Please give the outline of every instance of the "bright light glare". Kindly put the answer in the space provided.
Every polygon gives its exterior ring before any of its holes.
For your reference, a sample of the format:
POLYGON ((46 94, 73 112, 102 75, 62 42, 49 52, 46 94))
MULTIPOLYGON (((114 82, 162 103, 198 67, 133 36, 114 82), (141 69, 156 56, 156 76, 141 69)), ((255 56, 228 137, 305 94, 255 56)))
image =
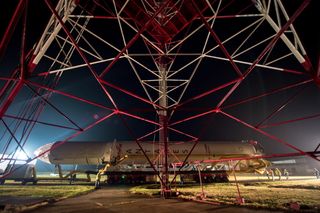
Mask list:
POLYGON ((22 151, 18 151, 15 156, 16 159, 19 160, 27 160, 28 158, 27 154, 26 153, 22 151))
MULTIPOLYGON (((0 174, 2 174, 5 170, 8 164, 8 161, 0 161, 0 174)), ((4 158, 8 157, 6 156, 8 155, 4 155, 4 158)))
MULTIPOLYGON (((20 150, 21 151, 19 151, 16 153, 14 158, 17 160, 16 163, 17 164, 25 164, 28 159, 29 159, 28 155, 24 152, 20 150)), ((36 163, 36 158, 35 160, 28 162, 28 164, 32 164, 35 165, 36 163)))

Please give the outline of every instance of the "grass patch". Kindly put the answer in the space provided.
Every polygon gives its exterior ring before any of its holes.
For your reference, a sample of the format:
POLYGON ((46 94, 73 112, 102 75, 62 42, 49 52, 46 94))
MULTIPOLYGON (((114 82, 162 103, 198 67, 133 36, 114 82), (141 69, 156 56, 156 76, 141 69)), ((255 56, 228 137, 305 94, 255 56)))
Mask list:
MULTIPOLYGON (((241 195, 245 200, 245 206, 258 208, 279 209, 283 209, 285 210, 290 208, 290 204, 296 202, 299 204, 301 209, 305 209, 320 210, 320 181, 312 180, 299 180, 297 181, 285 181, 246 183, 239 184, 241 195)), ((236 185, 233 183, 216 183, 214 184, 210 184, 204 185, 204 190, 208 200, 210 201, 221 202, 227 204, 235 204, 235 199, 238 195, 236 185)), ((189 185, 182 187, 178 186, 177 189, 180 193, 179 197, 195 199, 201 191, 200 185, 189 185)), ((160 193, 160 189, 156 189, 155 187, 151 188, 147 185, 144 186, 134 187, 129 190, 133 193, 152 195, 157 195, 160 193)))
POLYGON ((37 197, 41 198, 42 197, 55 199, 71 197, 87 193, 93 190, 93 186, 83 185, 49 185, 45 184, 31 185, 23 185, 25 186, 14 184, 6 184, 0 186, 0 197, 3 196, 18 196, 37 197))
POLYGON ((145 195, 152 196, 160 195, 160 189, 159 184, 149 184, 145 185, 137 186, 130 188, 130 193, 137 194, 141 194, 145 195))

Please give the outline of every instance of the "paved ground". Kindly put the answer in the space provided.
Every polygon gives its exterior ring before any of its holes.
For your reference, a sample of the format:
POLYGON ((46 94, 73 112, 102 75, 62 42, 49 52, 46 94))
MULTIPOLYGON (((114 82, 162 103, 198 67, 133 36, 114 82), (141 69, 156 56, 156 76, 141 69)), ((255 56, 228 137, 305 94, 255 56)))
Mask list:
POLYGON ((115 212, 120 213, 130 213, 141 212, 146 213, 150 212, 155 213, 191 213, 195 212, 199 213, 204 212, 219 212, 217 213, 232 212, 270 212, 272 211, 260 210, 256 210, 239 207, 219 206, 175 199, 150 198, 143 196, 133 195, 128 192, 128 188, 123 186, 119 187, 111 187, 109 186, 85 195, 60 201, 28 212, 37 213, 66 213, 64 212, 73 213, 83 213, 87 212, 96 213, 111 213, 115 212))
POLYGON ((16 197, 10 196, 0 196, 0 206, 9 205, 32 205, 48 199, 50 198, 46 198, 30 197, 24 197, 14 196, 16 197))
MULTIPOLYGON (((96 211, 92 213, 105 212, 141 212, 139 211, 156 213, 159 212, 172 212, 176 211, 191 212, 213 212, 211 211, 220 212, 270 212, 266 210, 256 210, 239 207, 221 206, 216 206, 188 201, 183 201, 175 199, 169 199, 165 200, 158 198, 150 198, 129 194, 127 186, 120 186, 114 187, 108 186, 104 186, 104 188, 86 195, 57 202, 53 202, 53 199, 43 197, 41 198, 34 198, 31 196, 0 196, 0 213, 4 210, 7 212, 16 212, 16 210, 24 210, 35 204, 39 206, 42 205, 46 205, 46 206, 31 212, 85 212, 96 211)), ((258 177, 254 176, 246 177, 238 176, 238 182, 254 182, 265 181, 266 177, 258 177)), ((308 179, 315 179, 312 177, 302 176, 304 177, 290 177, 289 180, 308 179)), ((234 182, 231 177, 229 182, 234 182)))
POLYGON ((37 198, 32 197, 28 197, 22 196, 24 197, 16 196, 0 196, 0 212, 7 210, 4 212, 14 212, 18 209, 16 207, 30 206, 35 205, 44 201, 50 201, 50 198, 44 198, 46 197, 41 198, 35 197, 37 198))

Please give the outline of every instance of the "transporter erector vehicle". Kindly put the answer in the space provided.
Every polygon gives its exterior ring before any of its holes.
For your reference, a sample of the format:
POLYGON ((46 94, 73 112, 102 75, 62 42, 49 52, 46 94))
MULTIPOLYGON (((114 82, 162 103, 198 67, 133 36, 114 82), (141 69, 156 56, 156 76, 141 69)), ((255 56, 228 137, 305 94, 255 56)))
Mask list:
MULTIPOLYGON (((156 174, 152 167, 139 147, 134 141, 93 142, 87 141, 71 141, 65 143, 58 141, 56 142, 47 144, 42 146, 35 151, 35 155, 40 155, 39 159, 47 163, 56 165, 59 169, 61 165, 77 165, 77 171, 71 171, 71 173, 79 172, 79 167, 91 165, 95 168, 100 168, 104 165, 108 165, 103 173, 107 175, 109 183, 121 182, 144 182, 154 180, 156 174)), ((182 163, 192 148, 194 143, 188 143, 170 142, 168 161, 170 164, 169 172, 173 174, 177 172, 180 176, 180 179, 188 180, 199 181, 198 170, 200 170, 204 182, 228 181, 228 176, 227 172, 234 170, 238 172, 262 172, 270 163, 263 159, 238 160, 233 162, 233 167, 231 167, 229 159, 235 158, 260 156, 264 153, 262 147, 255 141, 200 141, 195 147, 188 159, 186 164, 181 168, 182 163), (212 163, 202 163, 208 160, 219 160, 223 160, 212 163)), ((155 143, 151 142, 143 142, 142 147, 144 152, 152 162, 154 167, 160 170, 162 165, 159 163, 162 147, 155 143)), ((98 173, 98 169, 88 170, 81 172, 92 173, 98 173)))

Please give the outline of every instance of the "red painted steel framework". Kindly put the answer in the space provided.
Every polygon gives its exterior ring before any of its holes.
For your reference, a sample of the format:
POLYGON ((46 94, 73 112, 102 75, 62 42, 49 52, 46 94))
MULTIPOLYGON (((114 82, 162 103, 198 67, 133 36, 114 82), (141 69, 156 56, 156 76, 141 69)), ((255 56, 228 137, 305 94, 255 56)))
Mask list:
MULTIPOLYGON (((32 1, 20 0, 17 5, 1 39, 0 48, 0 57, 6 59, 7 48, 15 33, 20 33, 21 37, 20 45, 15 46, 20 53, 20 58, 15 67, 0 77, 2 83, 0 92, 1 142, 1 161, 9 156, 15 159, 18 151, 26 152, 34 128, 47 126, 64 130, 73 131, 60 144, 68 141, 108 120, 117 117, 140 148, 151 166, 158 173, 164 197, 170 191, 172 183, 168 178, 168 159, 172 137, 177 137, 182 143, 194 143, 192 148, 185 159, 179 159, 184 165, 194 149, 210 126, 210 122, 206 122, 198 132, 189 132, 190 128, 184 129, 186 125, 203 118, 211 119, 214 114, 232 120, 249 129, 296 151, 282 156, 306 155, 317 160, 316 151, 311 153, 265 130, 271 127, 279 128, 287 124, 319 118, 319 114, 295 115, 285 119, 279 115, 288 108, 311 87, 319 84, 319 75, 312 65, 293 25, 294 22, 309 4, 310 0, 301 0, 299 5, 291 9, 290 14, 286 9, 285 1, 258 0, 254 1, 192 0, 65 0, 56 1, 45 0, 43 4, 51 13, 46 25, 38 31, 43 32, 39 39, 28 38, 29 28, 34 29, 38 27, 36 19, 29 19, 32 1), (289 80, 250 95, 234 97, 246 82, 256 83, 257 78, 251 75, 262 72, 280 73, 281 77, 288 76, 289 80), (264 116, 252 122, 241 114, 232 113, 232 109, 254 103, 284 92, 290 93, 289 97, 273 100, 276 105, 264 116), (88 124, 81 122, 61 103, 68 101, 75 101, 95 108, 97 113, 94 119, 88 124), (84 72, 91 83, 85 88, 103 96, 104 100, 82 96, 83 90, 71 92, 63 88, 63 78, 68 75, 68 85, 77 79, 84 72), (150 159, 142 146, 145 141, 156 141, 162 151, 154 159, 150 159), (44 122, 41 115, 46 115, 48 107, 66 121, 58 124, 47 116, 44 122), (21 94, 25 95, 27 90, 33 94, 24 103, 22 107, 15 103, 21 94), (144 134, 137 136, 137 128, 143 129, 144 134), (137 121, 141 127, 130 124, 131 120, 137 121), (130 105, 130 99, 138 103, 130 105), (100 111, 104 112, 103 116, 97 116, 100 111), (123 104, 123 99, 129 100, 123 104), (14 32, 18 28, 22 31, 14 32)), ((40 157, 34 156, 30 160, 40 157)), ((240 160, 236 158, 227 160, 240 160)))

